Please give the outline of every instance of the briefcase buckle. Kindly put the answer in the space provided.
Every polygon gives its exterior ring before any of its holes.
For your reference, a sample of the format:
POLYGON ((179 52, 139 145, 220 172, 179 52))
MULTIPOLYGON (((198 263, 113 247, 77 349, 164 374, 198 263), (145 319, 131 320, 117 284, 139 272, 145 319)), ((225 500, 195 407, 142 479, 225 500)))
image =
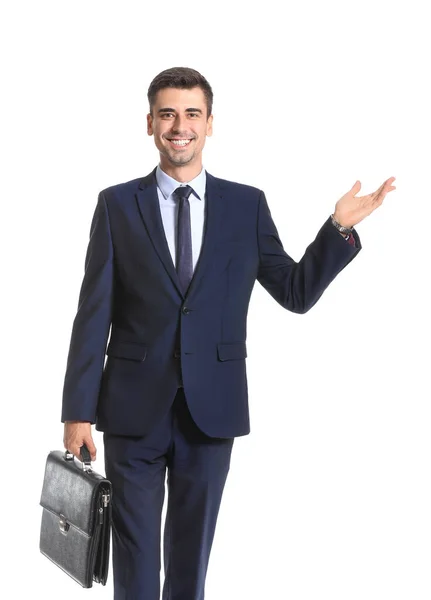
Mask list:
POLYGON ((62 514, 60 514, 59 525, 60 531, 65 535, 67 535, 67 533, 70 527, 70 525, 67 521, 65 516, 62 514))

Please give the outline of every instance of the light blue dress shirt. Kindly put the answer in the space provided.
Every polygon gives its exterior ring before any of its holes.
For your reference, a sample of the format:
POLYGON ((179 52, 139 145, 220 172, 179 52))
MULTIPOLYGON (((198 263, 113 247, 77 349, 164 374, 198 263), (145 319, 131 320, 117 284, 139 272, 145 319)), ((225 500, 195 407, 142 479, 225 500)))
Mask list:
POLYGON ((157 189, 160 208, 165 234, 174 265, 176 265, 176 252, 177 224, 179 200, 172 194, 177 187, 189 185, 193 191, 189 196, 192 242, 192 251, 193 269, 194 271, 201 249, 203 237, 206 199, 205 195, 206 183, 206 172, 203 166, 201 171, 195 178, 188 182, 179 182, 164 172, 161 168, 159 163, 156 170, 157 189))

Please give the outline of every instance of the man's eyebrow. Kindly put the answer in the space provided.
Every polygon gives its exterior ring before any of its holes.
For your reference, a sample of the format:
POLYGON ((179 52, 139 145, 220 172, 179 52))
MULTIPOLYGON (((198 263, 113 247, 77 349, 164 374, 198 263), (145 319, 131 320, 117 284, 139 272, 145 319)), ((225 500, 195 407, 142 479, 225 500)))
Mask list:
MULTIPOLYGON (((162 108, 158 110, 158 113, 169 112, 176 112, 175 109, 171 108, 162 108)), ((197 112, 201 114, 202 114, 202 110, 198 108, 187 108, 185 112, 197 112)))

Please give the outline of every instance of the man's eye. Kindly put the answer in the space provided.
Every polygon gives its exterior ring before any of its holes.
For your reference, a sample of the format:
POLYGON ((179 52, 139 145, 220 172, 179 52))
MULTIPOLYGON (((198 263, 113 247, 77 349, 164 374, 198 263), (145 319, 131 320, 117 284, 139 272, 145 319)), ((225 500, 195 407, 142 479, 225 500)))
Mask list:
MULTIPOLYGON (((187 113, 191 116, 195 116, 196 117, 200 115, 197 113, 187 113)), ((166 116, 173 115, 173 113, 163 113, 164 118, 166 116)))

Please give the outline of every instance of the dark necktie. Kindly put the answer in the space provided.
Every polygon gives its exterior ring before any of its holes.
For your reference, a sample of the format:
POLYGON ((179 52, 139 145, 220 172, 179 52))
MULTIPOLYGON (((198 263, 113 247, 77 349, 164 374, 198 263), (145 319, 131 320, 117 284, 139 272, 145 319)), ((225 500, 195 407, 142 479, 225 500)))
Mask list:
POLYGON ((188 185, 176 188, 174 193, 179 199, 177 236, 176 257, 176 269, 178 273, 183 292, 185 295, 193 275, 192 246, 191 231, 190 210, 189 197, 193 189, 188 185))

